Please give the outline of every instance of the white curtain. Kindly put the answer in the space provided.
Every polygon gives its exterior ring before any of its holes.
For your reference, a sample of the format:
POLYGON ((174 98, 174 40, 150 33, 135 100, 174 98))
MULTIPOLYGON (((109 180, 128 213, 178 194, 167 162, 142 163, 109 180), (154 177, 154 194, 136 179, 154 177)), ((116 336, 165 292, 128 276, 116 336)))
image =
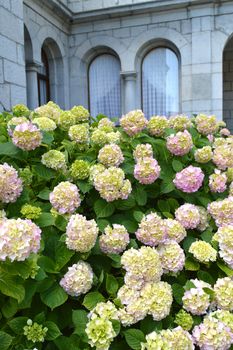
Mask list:
POLYGON ((120 62, 118 58, 110 54, 103 54, 96 57, 92 62, 89 68, 89 89, 90 109, 91 115, 95 117, 96 115, 100 114, 104 114, 110 118, 115 117, 119 117, 121 114, 121 92, 120 69, 120 62))
POLYGON ((177 56, 173 51, 167 48, 157 48, 147 54, 143 61, 142 68, 142 86, 143 106, 143 110, 147 118, 149 118, 154 115, 163 115, 170 116, 179 112, 179 65, 177 56))

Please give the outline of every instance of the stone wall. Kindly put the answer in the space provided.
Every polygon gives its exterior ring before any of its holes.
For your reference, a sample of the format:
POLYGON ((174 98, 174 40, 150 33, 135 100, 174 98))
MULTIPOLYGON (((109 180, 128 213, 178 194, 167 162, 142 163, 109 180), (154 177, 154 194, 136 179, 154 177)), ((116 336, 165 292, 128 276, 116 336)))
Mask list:
POLYGON ((23 21, 23 5, 22 0, 0 0, 0 111, 4 110, 9 110, 12 105, 20 102, 22 103, 26 103, 26 84, 24 58, 24 44, 23 21))

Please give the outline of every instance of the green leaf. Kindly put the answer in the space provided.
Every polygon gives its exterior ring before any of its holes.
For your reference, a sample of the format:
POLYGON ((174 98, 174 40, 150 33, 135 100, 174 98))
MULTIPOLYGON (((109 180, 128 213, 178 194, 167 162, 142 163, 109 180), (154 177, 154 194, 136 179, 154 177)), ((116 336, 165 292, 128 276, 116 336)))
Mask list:
POLYGON ((8 156, 11 157, 15 158, 20 159, 24 158, 24 152, 20 149, 15 146, 12 142, 7 142, 5 143, 1 143, 0 146, 0 155, 8 156))
POLYGON ((75 253, 74 251, 69 250, 63 242, 58 242, 55 249, 55 270, 58 271, 59 271, 68 263, 75 253))
POLYGON ((13 339, 10 335, 2 331, 0 331, 0 338, 1 350, 7 350, 11 344, 13 339))
POLYGON ((43 179, 48 181, 55 177, 56 176, 56 172, 53 170, 48 168, 42 164, 37 164, 32 167, 35 174, 42 178, 43 179))
POLYGON ((180 172, 183 168, 184 167, 183 163, 178 160, 174 159, 173 158, 172 165, 172 166, 175 172, 180 172))
POLYGON ((53 260, 47 256, 40 256, 38 260, 38 265, 42 268, 43 268, 44 271, 51 273, 56 273, 55 269, 55 264, 53 260))
POLYGON ((9 327, 17 334, 22 334, 23 332, 23 328, 27 323, 28 317, 18 317, 13 319, 8 322, 9 327))
POLYGON ((184 288, 186 291, 191 289, 192 288, 196 288, 195 284, 189 280, 188 279, 184 287, 184 288))
POLYGON ((147 194, 143 187, 142 186, 138 186, 136 189, 134 196, 135 195, 136 202, 137 200, 138 205, 143 206, 146 204, 147 200, 147 194))
POLYGON ((144 213, 140 211, 134 211, 133 214, 134 217, 137 222, 141 222, 142 218, 144 217, 144 213))
POLYGON ((114 330, 116 334, 116 337, 119 333, 121 328, 121 323, 119 321, 115 320, 111 320, 113 327, 114 330))
POLYGON ((187 259, 186 257, 185 264, 185 269, 189 271, 198 271, 200 267, 200 264, 196 261, 193 259, 188 257, 187 259))
POLYGON ((198 279, 203 280, 203 281, 208 283, 212 285, 213 283, 214 285, 215 281, 213 277, 207 272, 205 271, 201 271, 201 270, 197 272, 197 275, 198 279))
POLYGON ((119 200, 116 204, 117 209, 122 210, 128 210, 134 207, 136 204, 134 196, 131 194, 127 199, 122 201, 123 200, 119 200))
POLYGON ((106 288, 107 292, 111 295, 115 295, 119 287, 117 280, 113 275, 107 274, 106 281, 106 288))
POLYGON ((124 334, 127 344, 129 345, 131 349, 138 350, 142 349, 141 348, 141 343, 145 342, 145 337, 142 331, 137 329, 130 329, 126 331, 125 330, 124 334))
POLYGON ((103 232, 104 232, 104 229, 110 224, 109 221, 108 221, 104 219, 99 219, 97 220, 97 224, 98 226, 100 231, 103 232))
POLYGON ((42 192, 41 190, 37 196, 39 198, 45 200, 49 200, 49 196, 51 192, 48 188, 43 189, 42 192))
POLYGON ((55 220, 55 225, 59 230, 64 232, 66 231, 66 227, 68 222, 67 221, 63 216, 59 215, 58 215, 55 220))
POLYGON ((85 331, 86 325, 88 321, 87 312, 84 310, 73 310, 72 313, 72 321, 75 326, 75 334, 81 335, 85 334, 85 331))
POLYGON ((203 289, 205 293, 209 295, 211 299, 211 301, 213 301, 215 296, 215 294, 214 290, 213 290, 209 288, 204 287, 203 289))
POLYGON ((0 290, 2 294, 9 296, 15 299, 20 303, 24 298, 25 294, 25 290, 22 284, 21 285, 22 281, 21 278, 17 276, 12 276, 9 274, 5 272, 1 272, 0 275, 0 290))
POLYGON ((54 322, 48 321, 43 324, 43 326, 44 326, 48 328, 48 330, 45 337, 46 340, 53 340, 57 338, 61 335, 61 333, 58 327, 54 322))
POLYGON ((172 181, 169 182, 163 181, 160 187, 161 194, 162 193, 164 194, 172 192, 175 188, 175 186, 172 181))
POLYGON ((3 305, 1 309, 2 313, 5 318, 9 318, 13 317, 16 313, 18 309, 18 303, 15 299, 11 298, 9 298, 3 305))
POLYGON ((96 304, 100 302, 104 302, 105 300, 105 299, 102 294, 96 291, 95 292, 91 292, 85 295, 83 302, 83 304, 88 310, 92 310, 96 305, 96 304))
POLYGON ((43 134, 42 143, 48 144, 49 145, 53 142, 54 138, 52 134, 48 132, 43 131, 43 134))
POLYGON ((221 262, 217 262, 217 266, 229 277, 232 277, 233 275, 233 269, 230 268, 223 263, 221 262))
POLYGON ((68 298, 68 296, 62 288, 57 284, 53 284, 50 288, 41 293, 41 299, 43 303, 52 309, 52 310, 61 305, 65 303, 68 298))
POLYGON ((170 206, 168 201, 166 200, 158 200, 158 204, 157 202, 159 210, 163 213, 164 212, 168 212, 169 214, 170 210, 170 206))
POLYGON ((137 225, 136 221, 128 220, 123 220, 122 223, 122 225, 124 225, 128 232, 133 233, 137 230, 138 225, 137 225))
POLYGON ((82 181, 80 180, 76 182, 79 188, 83 194, 85 194, 89 192, 93 187, 94 186, 90 183, 86 181, 82 181))
POLYGON ((111 216, 114 212, 115 211, 115 207, 113 203, 109 203, 102 199, 98 199, 94 204, 94 210, 98 218, 103 218, 111 216))
POLYGON ((208 230, 204 231, 201 235, 201 238, 205 241, 209 243, 211 242, 214 234, 212 231, 207 229, 208 230))
POLYGON ((151 317, 152 316, 148 316, 140 322, 140 328, 144 334, 148 334, 155 330, 162 330, 163 326, 162 321, 153 321, 151 317))
POLYGON ((180 284, 176 283, 175 282, 172 286, 173 294, 174 298, 178 304, 182 305, 182 298, 184 294, 184 289, 180 284))
POLYGON ((55 218, 51 215, 53 214, 47 213, 42 213, 38 219, 36 220, 36 224, 40 226, 41 228, 50 226, 55 225, 55 218))

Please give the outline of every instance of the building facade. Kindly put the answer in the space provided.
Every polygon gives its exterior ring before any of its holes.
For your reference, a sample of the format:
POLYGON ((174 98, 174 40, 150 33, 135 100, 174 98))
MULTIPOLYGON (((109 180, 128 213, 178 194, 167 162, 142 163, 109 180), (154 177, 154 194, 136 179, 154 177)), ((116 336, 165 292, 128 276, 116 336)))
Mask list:
POLYGON ((80 104, 90 109, 92 115, 102 113, 111 116, 118 116, 133 109, 142 108, 148 118, 155 114, 170 114, 183 113, 189 115, 200 113, 215 114, 218 118, 226 121, 229 128, 233 129, 233 1, 225 0, 90 0, 0 0, 0 110, 9 110, 15 103, 26 103, 30 108, 34 108, 50 99, 56 102, 64 109, 80 104))

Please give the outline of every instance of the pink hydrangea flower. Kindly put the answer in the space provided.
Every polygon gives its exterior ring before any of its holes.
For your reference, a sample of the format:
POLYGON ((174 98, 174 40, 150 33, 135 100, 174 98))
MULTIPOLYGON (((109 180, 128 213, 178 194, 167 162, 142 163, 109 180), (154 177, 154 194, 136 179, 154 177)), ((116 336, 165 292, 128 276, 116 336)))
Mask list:
POLYGON ((52 204, 53 208, 57 210, 60 214, 73 213, 80 205, 81 201, 79 193, 77 186, 67 181, 66 182, 62 182, 58 184, 50 194, 50 203, 52 204))
POLYGON ((184 228, 189 229, 193 229, 197 227, 199 225, 200 221, 200 213, 198 207, 192 204, 186 203, 182 205, 175 211, 175 214, 176 220, 182 224, 184 228))
POLYGON ((152 247, 164 242, 166 240, 167 236, 167 228, 166 224, 162 218, 155 213, 151 213, 147 215, 140 221, 139 227, 135 234, 136 234, 137 239, 141 242, 146 245, 152 246, 152 247))
POLYGON ((12 142, 19 148, 23 150, 28 151, 33 150, 40 146, 40 145, 42 141, 42 134, 37 126, 30 122, 24 122, 24 123, 17 125, 14 130, 12 138, 12 142))
POLYGON ((173 182, 178 189, 184 192, 189 193, 197 192, 202 185, 204 178, 204 174, 200 167, 194 167, 190 165, 190 166, 177 173, 173 182))
POLYGON ((152 158, 146 157, 147 158, 139 159, 135 166, 134 171, 134 177, 142 184, 152 184, 159 177, 161 168, 158 164, 157 160, 156 160, 152 158))
POLYGON ((135 111, 131 111, 127 114, 122 116, 120 120, 120 124, 121 126, 128 135, 131 136, 135 135, 140 132, 146 127, 148 122, 144 115, 144 113, 140 110, 133 110, 135 111))
POLYGON ((1 165, 0 166, 0 202, 4 203, 15 202, 20 195, 23 189, 22 182, 22 180, 18 177, 18 173, 13 167, 6 163, 5 163, 1 165))
POLYGON ((227 187, 227 178, 226 174, 220 172, 222 171, 219 170, 215 170, 215 173, 211 175, 210 174, 209 181, 209 185, 211 192, 216 192, 221 193, 225 191, 227 187))
POLYGON ((176 134, 170 135, 167 139, 167 147, 169 151, 173 154, 178 156, 182 156, 186 154, 192 149, 193 145, 192 137, 190 133, 186 130, 183 132, 179 132, 176 134))

